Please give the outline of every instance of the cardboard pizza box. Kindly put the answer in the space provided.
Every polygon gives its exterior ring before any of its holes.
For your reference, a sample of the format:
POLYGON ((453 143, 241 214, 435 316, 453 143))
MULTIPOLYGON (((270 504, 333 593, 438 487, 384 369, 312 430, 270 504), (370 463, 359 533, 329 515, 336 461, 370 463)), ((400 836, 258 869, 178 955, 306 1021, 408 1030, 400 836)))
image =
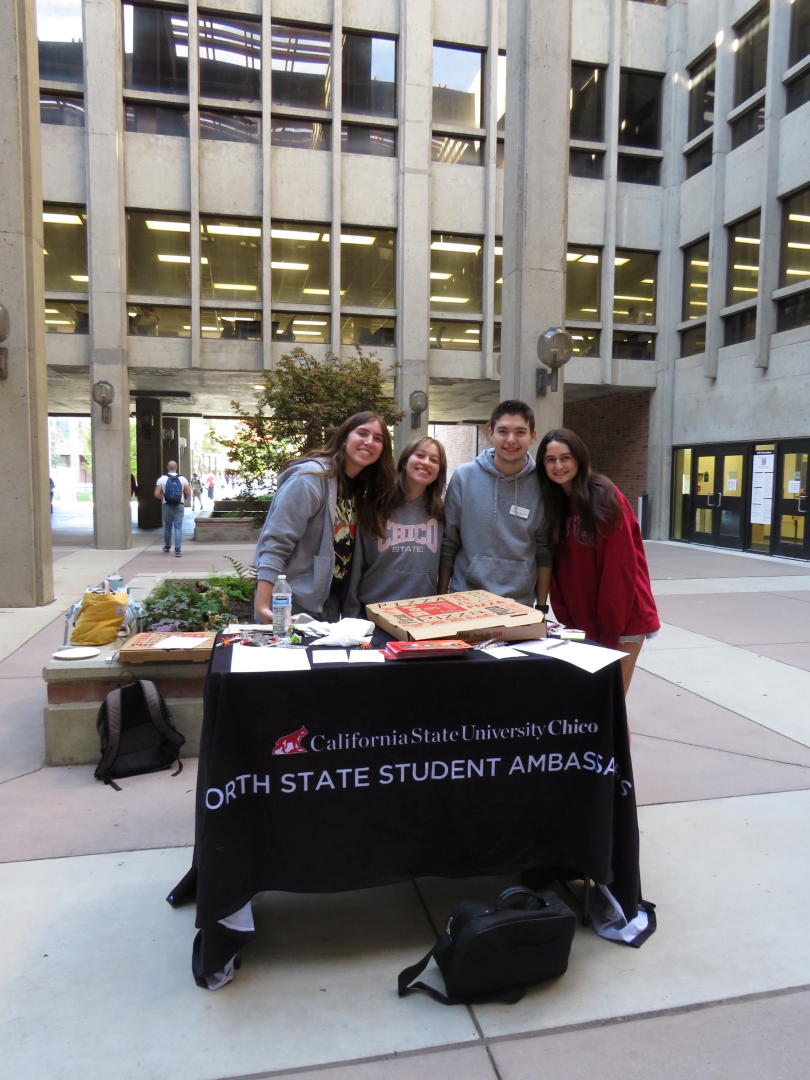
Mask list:
POLYGON ((476 642, 494 638, 510 641, 535 639, 547 636, 543 613, 514 601, 483 590, 477 590, 366 605, 367 618, 399 640, 416 641, 444 638, 457 638, 469 642, 476 642))
POLYGON ((146 632, 138 634, 126 641, 117 654, 121 663, 143 663, 159 661, 180 661, 207 662, 210 658, 217 632, 146 632), (196 640, 200 642, 192 648, 160 648, 160 643, 171 638, 179 638, 189 642, 196 640))

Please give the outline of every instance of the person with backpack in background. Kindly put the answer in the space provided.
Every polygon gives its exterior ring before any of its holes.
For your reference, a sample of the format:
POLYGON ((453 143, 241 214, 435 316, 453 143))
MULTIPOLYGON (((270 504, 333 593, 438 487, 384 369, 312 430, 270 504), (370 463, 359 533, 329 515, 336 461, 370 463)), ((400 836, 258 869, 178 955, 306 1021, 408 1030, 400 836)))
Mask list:
POLYGON ((176 557, 181 557, 182 529, 184 514, 184 498, 190 497, 191 489, 188 481, 184 476, 178 475, 178 463, 170 460, 167 465, 167 473, 161 476, 157 481, 154 494, 162 503, 162 515, 164 531, 164 541, 163 552, 169 554, 171 547, 172 529, 174 530, 175 552, 176 557))

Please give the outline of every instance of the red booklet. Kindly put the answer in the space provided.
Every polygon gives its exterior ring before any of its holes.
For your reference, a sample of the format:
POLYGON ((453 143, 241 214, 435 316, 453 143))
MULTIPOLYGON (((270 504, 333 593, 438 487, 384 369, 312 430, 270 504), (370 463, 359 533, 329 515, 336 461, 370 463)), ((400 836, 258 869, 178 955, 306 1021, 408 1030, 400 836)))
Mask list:
POLYGON ((463 655, 467 651, 474 647, 464 641, 453 639, 440 640, 415 642, 389 641, 384 650, 384 655, 389 659, 442 657, 463 655))

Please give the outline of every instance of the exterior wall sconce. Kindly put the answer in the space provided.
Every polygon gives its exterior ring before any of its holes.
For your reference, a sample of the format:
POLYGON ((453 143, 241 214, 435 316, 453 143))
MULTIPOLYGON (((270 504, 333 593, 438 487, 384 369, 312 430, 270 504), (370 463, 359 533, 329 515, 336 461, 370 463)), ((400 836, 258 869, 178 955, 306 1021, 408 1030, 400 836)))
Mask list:
POLYGON ((92 395, 93 401, 101 407, 101 417, 103 423, 111 423, 112 419, 112 415, 110 407, 115 397, 115 393, 113 385, 106 381, 99 381, 94 384, 92 388, 92 395))
POLYGON ((8 310, 0 303, 0 380, 4 380, 8 378, 8 349, 5 344, 10 334, 10 322, 8 310))
POLYGON ((537 355, 541 362, 551 369, 549 373, 538 368, 536 374, 536 396, 545 396, 548 386, 554 392, 558 392, 558 369, 569 361, 573 351, 573 339, 567 330, 557 327, 551 327, 538 339, 537 348, 537 355))
POLYGON ((181 436, 178 441, 178 443, 180 450, 184 450, 188 447, 188 442, 186 438, 181 436))
POLYGON ((409 406, 411 413, 411 429, 417 429, 421 428, 421 415, 427 410, 428 404, 428 396, 424 391, 418 390, 412 392, 409 397, 409 406))
POLYGON ((143 429, 148 429, 154 426, 154 418, 153 414, 149 413, 145 413, 140 417, 139 424, 143 429))
POLYGON ((164 440, 169 441, 174 441, 175 437, 175 430, 168 426, 162 429, 162 436, 164 440))

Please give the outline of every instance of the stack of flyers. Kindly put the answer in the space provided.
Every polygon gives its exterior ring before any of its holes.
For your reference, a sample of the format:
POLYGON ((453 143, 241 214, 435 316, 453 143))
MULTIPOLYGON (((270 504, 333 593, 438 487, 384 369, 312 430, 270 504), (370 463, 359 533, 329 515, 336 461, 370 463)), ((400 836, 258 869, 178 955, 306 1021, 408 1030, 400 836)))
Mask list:
POLYGON ((469 643, 459 640, 452 639, 448 640, 441 640, 414 642, 390 641, 385 648, 384 653, 387 659, 422 658, 460 656, 473 648, 469 643))

